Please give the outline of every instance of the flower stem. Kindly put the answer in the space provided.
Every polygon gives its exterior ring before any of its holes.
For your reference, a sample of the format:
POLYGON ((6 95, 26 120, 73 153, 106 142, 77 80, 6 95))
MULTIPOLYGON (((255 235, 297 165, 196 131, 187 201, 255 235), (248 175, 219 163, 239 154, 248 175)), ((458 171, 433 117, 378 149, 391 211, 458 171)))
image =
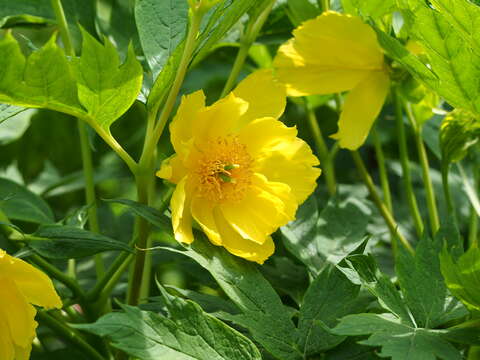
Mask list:
POLYGON ((408 149, 405 128, 403 122, 402 102, 400 96, 393 90, 392 95, 394 100, 395 112, 395 117, 397 129, 400 158, 402 168, 403 180, 405 190, 410 211, 418 237, 421 238, 423 234, 424 227, 416 199, 413 189, 408 154, 408 149))
MULTIPOLYGON (((97 211, 93 167, 92 154, 88 139, 87 129, 84 123, 81 119, 77 119, 77 123, 80 140, 81 154, 83 167, 83 171, 85 183, 85 189, 86 203, 91 206, 88 210, 88 221, 89 229, 95 233, 99 233, 98 216, 97 211)), ((62 5, 61 0, 51 0, 51 5, 54 11, 64 47, 67 55, 74 57, 75 53, 72 43, 68 26, 62 5)), ((95 261, 97 278, 101 277, 104 272, 104 265, 101 253, 95 256, 95 261)), ((71 259, 69 262, 69 271, 73 276, 75 273, 75 261, 71 259)))
POLYGON ((379 169, 379 175, 385 204, 389 211, 393 214, 393 210, 391 194, 390 187, 387 170, 386 169, 386 165, 385 158, 378 133, 376 130, 376 127, 373 127, 371 132, 373 139, 377 161, 379 169))
POLYGON ((435 194, 430 174, 430 170, 428 158, 422 136, 422 128, 418 125, 411 108, 410 104, 406 104, 406 114, 414 131, 415 139, 419 160, 422 170, 422 176, 426 193, 427 205, 429 215, 431 230, 433 235, 439 230, 440 226, 435 194))
MULTIPOLYGON (((477 239, 478 233, 478 214, 476 210, 472 204, 470 208, 469 231, 469 247, 478 247, 478 243, 477 239)), ((473 175, 474 185, 477 190, 480 186, 480 172, 478 166, 474 166, 473 170, 474 174, 473 175)))
POLYGON ((248 55, 250 48, 256 39, 269 14, 275 3, 275 0, 270 0, 270 2, 256 19, 252 19, 248 25, 240 41, 240 46, 231 71, 221 94, 221 98, 225 97, 233 88, 238 78, 240 72, 248 55))
POLYGON ((94 349, 90 344, 85 341, 77 331, 69 327, 65 324, 55 318, 44 311, 39 311, 37 316, 40 321, 54 331, 63 338, 67 341, 73 345, 89 358, 93 360, 106 360, 103 356, 94 349))
POLYGON ((441 169, 442 181, 443 189, 446 202, 447 206, 447 210, 450 216, 456 217, 455 209, 449 186, 449 174, 450 164, 444 161, 442 161, 441 169))
POLYGON ((334 167, 333 158, 329 155, 329 151, 324 140, 323 135, 320 128, 313 108, 309 106, 307 100, 305 99, 307 115, 308 122, 315 142, 317 152, 320 158, 321 164, 324 170, 323 175, 324 175, 328 191, 331 196, 335 195, 336 191, 336 184, 335 171, 334 167))
POLYGON ((330 0, 318 0, 318 3, 323 13, 330 10, 330 0))
POLYGON ((372 179, 368 172, 364 163, 358 151, 350 151, 351 154, 357 168, 363 180, 369 191, 370 195, 372 199, 386 223, 389 229, 392 234, 396 234, 399 240, 409 252, 414 253, 413 249, 406 238, 401 233, 396 222, 386 206, 382 201, 376 189, 372 179))

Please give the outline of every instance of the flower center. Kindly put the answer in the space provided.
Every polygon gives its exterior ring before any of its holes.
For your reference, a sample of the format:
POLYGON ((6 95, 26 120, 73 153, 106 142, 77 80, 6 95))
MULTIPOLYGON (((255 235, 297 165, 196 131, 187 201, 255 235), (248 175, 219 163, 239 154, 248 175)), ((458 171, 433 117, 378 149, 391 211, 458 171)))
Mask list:
POLYGON ((245 195, 246 191, 251 184, 251 178, 253 173, 252 168, 253 160, 248 153, 245 145, 240 143, 236 136, 227 136, 209 140, 204 149, 199 149, 200 157, 196 171, 198 178, 197 191, 197 195, 213 202, 234 201, 240 201, 245 195))

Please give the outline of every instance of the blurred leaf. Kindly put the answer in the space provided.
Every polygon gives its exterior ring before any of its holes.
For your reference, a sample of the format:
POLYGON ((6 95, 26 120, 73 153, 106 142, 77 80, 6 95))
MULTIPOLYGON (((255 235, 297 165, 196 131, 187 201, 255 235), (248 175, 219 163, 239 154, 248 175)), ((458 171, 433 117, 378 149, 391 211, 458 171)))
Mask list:
POLYGON ((196 303, 178 298, 164 295, 170 316, 168 318, 160 314, 140 310, 136 307, 122 306, 124 312, 111 313, 104 316, 93 324, 74 325, 74 327, 102 336, 106 336, 112 341, 112 345, 141 360, 156 360, 160 359, 171 360, 210 360, 214 359, 223 360, 261 360, 260 354, 254 344, 247 338, 214 317, 204 312, 196 303))
POLYGON ((457 163, 457 168, 459 171, 463 184, 464 190, 473 208, 476 212, 478 217, 479 215, 480 217, 480 199, 478 195, 478 192, 476 191, 474 186, 463 168, 460 163, 457 163))
POLYGON ((371 214, 371 210, 361 202, 353 197, 342 201, 337 198, 331 199, 319 215, 316 197, 312 195, 299 209, 296 216, 296 220, 281 228, 286 248, 306 265, 313 273, 318 273, 326 262, 337 263, 357 247, 363 240, 371 214))
POLYGON ((480 121, 475 118, 470 114, 461 110, 455 110, 446 115, 440 127, 440 143, 442 154, 442 160, 448 163, 456 162, 462 160, 467 154, 469 148, 477 143, 480 137, 480 121))
MULTIPOLYGON (((181 252, 194 260, 204 268, 209 271, 226 294, 238 307, 243 314, 233 315, 229 319, 251 331, 253 338, 263 346, 269 352, 276 357, 283 360, 301 360, 302 356, 296 346, 297 331, 290 317, 276 292, 261 274, 253 263, 231 255, 225 249, 210 244, 204 237, 199 235, 190 248, 186 251, 181 252)), ((164 248, 173 251, 177 250, 164 248)))
POLYGON ((0 104, 0 124, 4 121, 28 109, 25 108, 6 104, 5 104, 0 104))
POLYGON ((32 238, 26 237, 24 241, 28 244, 28 246, 44 257, 52 259, 61 259, 80 258, 97 254, 98 253, 108 251, 123 251, 134 252, 129 246, 125 244, 102 235, 71 226, 46 225, 40 227, 36 232, 32 234, 32 238))
POLYGON ((397 246, 396 267, 396 273, 401 287, 404 300, 412 314, 418 327, 431 328, 435 328, 451 320, 459 318, 466 315, 465 309, 452 297, 448 293, 440 269, 439 255, 444 243, 442 236, 435 237, 434 241, 425 235, 416 246, 415 255, 413 255, 402 246, 397 246))
POLYGON ((0 178, 0 210, 4 212, 6 216, 12 220, 17 220, 41 224, 50 224, 54 222, 54 216, 48 204, 42 199, 24 187, 7 179, 0 178))
POLYGON ((307 291, 300 309, 299 327, 299 337, 298 344, 305 358, 329 349, 339 344, 346 338, 331 334, 327 329, 335 326, 340 318, 351 313, 354 308, 356 299, 360 290, 360 286, 354 284, 340 271, 335 266, 331 265, 324 268, 323 270, 314 280, 307 291))
POLYGON ((149 0, 138 0, 135 4, 135 18, 140 39, 145 56, 155 79, 162 69, 176 48, 184 38, 188 23, 188 5, 187 1, 170 0, 163 1, 149 0))
POLYGON ((448 251, 448 250, 445 246, 440 255, 441 271, 445 280, 446 284, 451 292, 459 299, 471 310, 480 311, 480 249, 473 247, 471 248, 456 261, 448 251))
POLYGON ((166 216, 156 209, 134 201, 127 199, 104 199, 104 201, 109 202, 116 203, 128 206, 134 214, 143 218, 153 225, 163 230, 171 231, 171 221, 166 216))
POLYGON ((8 32, 0 42, 0 102, 16 105, 36 108, 40 107, 49 108, 53 110, 81 116, 84 112, 77 98, 75 81, 69 64, 62 49, 57 46, 55 34, 40 50, 34 52, 26 59, 22 53, 18 43, 8 32))
POLYGON ((371 17, 375 19, 392 12, 396 9, 396 0, 341 0, 346 12, 356 15, 360 15, 363 17, 371 17))
POLYGON ((307 20, 314 18, 319 15, 321 11, 318 7, 308 0, 287 0, 287 6, 286 11, 288 16, 294 25, 297 26, 307 20))
POLYGON ((335 348, 325 353, 325 360, 377 360, 382 359, 376 355, 375 349, 358 343, 359 337, 348 337, 345 341, 335 348))
POLYGON ((372 346, 382 346, 380 357, 391 357, 392 360, 435 360, 438 358, 444 360, 459 360, 464 359, 457 349, 443 338, 437 331, 433 330, 417 328, 400 323, 397 319, 390 315, 385 314, 381 315, 377 314, 360 314, 356 315, 349 315, 343 318, 333 332, 339 335, 357 336, 360 335, 371 335, 367 340, 360 341, 361 344, 372 346))
POLYGON ((124 64, 120 65, 119 56, 116 49, 108 39, 104 38, 104 44, 100 43, 82 28, 83 41, 82 54, 75 67, 78 83, 78 96, 81 103, 87 110, 89 116, 105 130, 109 129, 112 123, 127 111, 136 99, 142 86, 143 70, 140 64, 136 59, 132 46, 129 47, 128 55, 124 64))
MULTIPOLYGON (((37 110, 14 107, 14 108, 19 109, 7 118, 2 119, 0 118, 0 145, 4 145, 14 141, 21 137, 26 131, 30 124, 30 118, 37 110)), ((0 106, 9 106, 7 105, 0 105, 0 106)), ((3 115, 0 112, 0 117, 3 115)))

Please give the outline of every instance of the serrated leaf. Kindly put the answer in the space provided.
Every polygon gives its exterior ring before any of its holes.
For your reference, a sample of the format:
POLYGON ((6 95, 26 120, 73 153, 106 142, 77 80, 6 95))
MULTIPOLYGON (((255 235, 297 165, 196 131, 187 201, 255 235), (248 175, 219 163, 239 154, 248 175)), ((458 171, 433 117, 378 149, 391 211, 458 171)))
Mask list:
POLYGON ((81 57, 76 62, 75 67, 78 84, 78 98, 92 120, 106 130, 110 128, 111 124, 127 111, 136 99, 141 89, 143 76, 143 71, 141 65, 136 58, 131 44, 125 61, 121 66, 117 51, 111 42, 105 37, 103 45, 92 37, 89 33, 82 29, 83 40, 81 57))
POLYGON ((456 162, 461 160, 468 154, 468 149, 479 141, 480 135, 480 122, 469 113, 461 110, 455 110, 446 115, 440 127, 440 145, 442 153, 442 160, 448 163, 456 162))
POLYGON ((45 225, 39 228, 31 237, 27 237, 24 241, 36 252, 44 257, 52 259, 61 259, 80 258, 97 254, 98 253, 108 251, 122 251, 133 252, 133 250, 126 244, 102 235, 71 226, 45 225))
POLYGON ((446 247, 443 249, 440 256, 441 270, 447 286, 452 293, 454 295, 459 299, 471 310, 480 311, 480 248, 472 247, 456 261, 448 251, 446 247))
POLYGON ((28 109, 25 108, 6 104, 0 104, 0 124, 4 121, 28 109))
POLYGON ((169 318, 152 312, 142 311, 135 307, 123 306, 124 312, 111 313, 104 316, 93 324, 75 325, 75 327, 110 339, 113 346, 141 360, 238 360, 262 360, 259 351, 251 341, 219 320, 201 310, 200 306, 191 301, 186 301, 179 298, 170 298, 167 303, 170 314, 169 318))
POLYGON ((109 202, 116 203, 128 206, 134 214, 143 218, 153 225, 163 230, 171 230, 171 221, 166 216, 156 209, 129 199, 104 199, 104 201, 109 202))
POLYGON ((261 344, 266 350, 276 357, 283 360, 298 360, 303 359, 296 345, 297 331, 279 296, 257 269, 254 264, 237 257, 231 256, 225 249, 210 244, 203 235, 198 235, 190 248, 186 251, 181 252, 194 260, 211 274, 229 298, 235 303, 242 313, 238 315, 231 315, 231 320, 249 330, 255 340, 261 344))
POLYGON ((396 1, 394 0, 342 0, 342 3, 347 12, 364 17, 371 17, 375 19, 392 12, 396 9, 396 1))
POLYGON ((12 105, 37 108, 47 108, 81 117, 85 112, 77 100, 75 80, 69 64, 62 49, 57 46, 55 34, 40 50, 33 52, 27 59, 22 53, 18 43, 9 32, 0 42, 0 102, 12 105))
POLYGON ((41 224, 50 224, 54 222, 53 212, 44 200, 30 191, 26 188, 14 182, 7 179, 0 178, 0 209, 10 220, 17 220, 41 224))
POLYGON ((439 255, 443 245, 443 241, 442 237, 437 237, 433 240, 425 235, 416 246, 415 255, 413 255, 402 246, 398 247, 396 259, 396 272, 402 291, 403 297, 415 320, 417 326, 427 328, 435 328, 449 321, 460 318, 468 314, 458 301, 449 295, 440 271, 440 266, 439 255))
POLYGON ((188 23, 188 5, 187 1, 168 0, 166 1, 144 0, 140 0, 135 3, 135 17, 141 44, 146 58, 154 77, 156 77, 176 48, 184 38, 188 23))
POLYGON ((343 318, 333 332, 339 335, 355 336, 362 335, 370 335, 368 339, 359 343, 371 346, 382 346, 380 357, 391 357, 392 360, 434 360, 438 359, 447 360, 461 360, 463 358, 458 349, 442 338, 438 331, 411 327, 401 323, 393 317, 385 314, 381 315, 377 314, 360 314, 356 315, 349 315, 343 318))
POLYGON ((281 228, 286 248, 306 265, 313 273, 318 273, 326 262, 337 263, 357 247, 363 240, 371 214, 370 209, 356 198, 349 198, 345 200, 340 200, 336 198, 331 199, 319 215, 316 198, 312 196, 298 209, 296 220, 281 228))
POLYGON ((325 328, 331 328, 335 326, 340 318, 350 313, 354 309, 355 301, 361 287, 350 282, 335 266, 328 266, 316 277, 305 294, 300 310, 300 314, 298 327, 299 331, 299 337, 298 344, 303 353, 305 358, 329 349, 337 345, 343 341, 344 337, 333 335, 325 328))

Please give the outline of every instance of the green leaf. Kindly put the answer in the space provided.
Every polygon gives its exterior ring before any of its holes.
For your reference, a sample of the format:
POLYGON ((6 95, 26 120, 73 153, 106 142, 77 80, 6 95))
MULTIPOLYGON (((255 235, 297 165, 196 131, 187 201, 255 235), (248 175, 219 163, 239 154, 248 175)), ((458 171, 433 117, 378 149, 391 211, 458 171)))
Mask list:
POLYGON ((138 0, 135 4, 135 17, 141 44, 146 58, 155 79, 162 69, 176 48, 184 38, 188 22, 188 2, 175 0, 158 1, 152 0, 138 0))
POLYGON ((441 270, 447 286, 454 296, 461 300, 469 310, 480 311, 480 248, 472 247, 456 261, 448 251, 446 247, 443 249, 440 256, 441 270))
POLYGON ((26 59, 22 53, 18 43, 9 32, 0 42, 0 102, 13 105, 37 108, 46 108, 82 117, 84 111, 77 100, 75 80, 69 64, 62 49, 57 46, 55 34, 40 50, 34 52, 26 59))
POLYGON ((319 215, 316 197, 312 196, 298 209, 296 220, 281 228, 286 248, 306 265, 313 273, 318 273, 326 262, 337 263, 357 247, 363 240, 371 214, 370 209, 356 198, 349 198, 345 200, 340 200, 336 198, 331 199, 319 215))
POLYGON ((469 113, 462 110, 454 110, 445 117, 441 125, 440 132, 440 145, 442 153, 442 160, 448 163, 456 162, 462 160, 467 154, 469 148, 477 143, 480 137, 480 122, 469 113))
POLYGON ((0 209, 10 220, 17 220, 41 224, 50 224, 54 222, 53 212, 45 201, 24 187, 14 182, 7 179, 0 178, 0 209))
POLYGON ((25 108, 6 104, 5 104, 0 104, 0 124, 4 121, 28 109, 25 108))
POLYGON ((259 351, 250 340, 214 317, 204 312, 196 303, 169 296, 166 300, 170 316, 166 317, 161 314, 145 311, 141 311, 136 307, 122 306, 124 312, 111 313, 102 317, 95 324, 74 325, 74 327, 85 330, 100 336, 106 336, 112 341, 112 345, 141 360, 213 360, 262 360, 259 351))
MULTIPOLYGON (((231 255, 225 249, 210 244, 203 235, 199 235, 190 248, 186 251, 180 251, 194 260, 204 268, 209 271, 226 294, 239 308, 242 314, 231 316, 231 320, 250 330, 253 337, 259 343, 269 352, 276 357, 283 360, 298 360, 303 359, 296 346, 297 331, 290 317, 276 292, 261 274, 253 263, 231 255)), ((173 251, 177 250, 164 248, 173 251)))
POLYGON ((334 266, 327 266, 314 280, 305 294, 300 310, 299 327, 299 337, 298 344, 304 355, 304 358, 320 353, 337 345, 343 341, 344 337, 333 335, 325 328, 331 328, 335 326, 340 318, 350 313, 354 310, 355 302, 361 286, 354 284, 339 270, 334 266))
POLYGON ((415 255, 413 255, 402 246, 398 247, 396 259, 396 272, 402 291, 403 297, 415 320, 417 326, 427 328, 435 328, 449 321, 462 317, 466 315, 466 311, 457 300, 453 298, 448 294, 440 269, 439 255, 443 244, 443 240, 441 236, 437 237, 433 240, 425 235, 416 246, 415 255))
POLYGON ((412 318, 410 313, 399 292, 389 278, 382 273, 379 270, 375 260, 371 255, 363 255, 358 254, 354 255, 351 255, 346 258, 346 262, 356 271, 359 277, 359 281, 374 295, 376 296, 383 307, 391 312, 402 321, 401 322, 408 325, 413 325, 412 318))
POLYGON ((81 103, 87 110, 90 118, 104 129, 108 130, 113 122, 126 112, 134 102, 141 89, 143 76, 143 71, 141 65, 136 58, 131 44, 125 62, 121 66, 117 51, 111 42, 105 37, 103 45, 92 37, 89 33, 82 29, 83 41, 81 57, 75 64, 78 86, 78 96, 81 103))
POLYGON ((307 20, 314 18, 320 14, 320 9, 315 5, 308 0, 287 0, 287 7, 285 11, 292 22, 296 27, 307 20))
POLYGON ((396 1, 394 0, 343 0, 342 3, 347 12, 355 15, 359 15, 363 17, 371 17, 375 19, 392 12, 396 9, 396 1))
POLYGON ((0 145, 5 145, 10 143, 18 139, 23 135, 30 125, 31 118, 37 111, 33 109, 28 109, 16 107, 13 108, 20 109, 13 112, 15 115, 9 116, 8 120, 3 122, 0 117, 0 145))
POLYGON ((459 351, 447 341, 442 338, 441 334, 434 330, 416 328, 402 324, 395 317, 384 314, 382 315, 376 314, 360 314, 356 315, 349 315, 343 318, 338 326, 332 331, 339 335, 355 336, 362 335, 371 335, 368 339, 359 343, 371 346, 382 346, 380 357, 391 357, 392 360, 435 360, 438 358, 444 360, 461 360, 463 358, 459 351))
POLYGON ((133 250, 126 244, 102 235, 71 226, 45 225, 39 228, 31 237, 27 236, 24 241, 35 251, 42 256, 51 259, 61 259, 80 258, 97 254, 98 253, 108 251, 124 251, 133 252, 133 250))
POLYGON ((143 218, 153 225, 163 230, 171 231, 171 221, 166 216, 156 209, 140 203, 127 199, 104 199, 104 201, 109 202, 116 203, 128 206, 134 214, 143 218))

